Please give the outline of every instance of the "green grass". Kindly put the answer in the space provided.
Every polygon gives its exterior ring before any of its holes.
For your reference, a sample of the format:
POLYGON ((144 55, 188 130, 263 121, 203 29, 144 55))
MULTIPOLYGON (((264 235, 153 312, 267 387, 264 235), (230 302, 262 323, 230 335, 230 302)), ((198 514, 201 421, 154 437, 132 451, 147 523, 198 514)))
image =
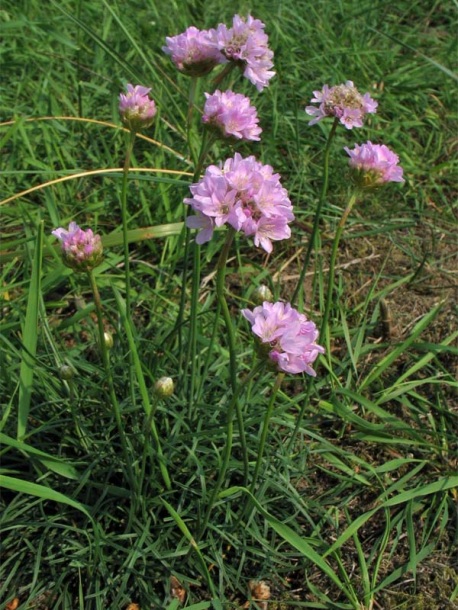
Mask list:
MULTIPOLYGON (((187 609, 264 607, 251 599, 249 581, 267 581, 272 592, 268 609, 445 609, 458 604, 456 501, 458 497, 456 379, 456 204, 454 199, 456 66, 455 13, 450 3, 354 1, 183 2, 49 2, 22 0, 0 10, 3 39, 1 60, 8 77, 0 108, 2 302, 0 396, 1 506, 0 610, 17 597, 22 608, 97 610, 139 604, 140 608, 178 608, 171 594, 171 575, 185 588, 187 609), (185 132, 189 80, 177 73, 161 49, 165 38, 193 25, 207 29, 248 11, 265 22, 278 74, 261 94, 245 79, 234 80, 234 89, 252 97, 263 129, 261 143, 240 145, 241 154, 253 154, 280 173, 297 215, 290 240, 276 243, 271 257, 238 236, 229 254, 226 291, 237 351, 238 381, 244 382, 236 405, 232 398, 228 335, 218 308, 215 273, 224 230, 202 247, 197 316, 191 313, 193 256, 184 257, 183 205, 194 170, 185 132), (317 362, 317 378, 287 375, 276 396, 257 483, 253 481, 264 419, 275 377, 266 371, 248 377, 255 367, 251 334, 239 311, 250 304, 255 286, 267 284, 277 299, 290 300, 297 283, 321 191, 323 151, 331 123, 310 127, 304 109, 315 89, 349 80, 378 99, 379 109, 360 130, 338 129, 330 153, 330 183, 320 222, 321 248, 312 254, 300 307, 320 327, 327 292, 329 260, 336 227, 348 200, 349 178, 344 147, 369 140, 389 145, 400 157, 407 183, 392 185, 359 199, 346 225, 339 248, 328 335, 332 350, 317 362), (105 260, 94 272, 103 303, 103 324, 115 339, 109 356, 122 427, 110 405, 108 376, 99 353, 96 312, 88 279, 64 266, 50 231, 73 220, 104 235, 105 260), (128 193, 131 287, 133 330, 125 313, 125 281, 120 198, 127 133, 120 126, 117 108, 118 94, 127 81, 150 86, 159 111, 153 126, 135 144, 128 193), (174 396, 157 401, 153 385, 164 374, 176 380, 174 396), (235 409, 232 451, 226 454, 230 402, 235 409), (188 269, 182 321, 179 325, 183 270, 188 269), (211 500, 228 454, 227 470, 211 511, 211 500), (144 420, 155 409, 152 433, 144 420)), ((208 162, 218 162, 233 152, 221 141, 213 147, 208 162)), ((198 106, 211 86, 211 74, 197 87, 198 106)), ((198 145, 200 136, 197 120, 192 140, 198 145)))

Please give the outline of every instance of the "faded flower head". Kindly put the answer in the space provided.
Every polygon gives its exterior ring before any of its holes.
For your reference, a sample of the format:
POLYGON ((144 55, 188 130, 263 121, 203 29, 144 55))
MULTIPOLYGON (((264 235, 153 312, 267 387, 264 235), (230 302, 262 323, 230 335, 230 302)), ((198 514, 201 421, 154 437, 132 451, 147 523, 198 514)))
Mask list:
POLYGON ((236 230, 244 232, 246 236, 253 237, 254 244, 261 247, 268 252, 272 251, 272 242, 289 238, 291 234, 288 224, 294 219, 291 203, 286 190, 281 186, 279 174, 274 174, 272 166, 260 164, 253 156, 244 158, 237 152, 233 158, 227 159, 222 166, 209 165, 200 181, 190 187, 192 197, 184 200, 185 203, 191 205, 197 216, 188 217, 186 223, 188 227, 201 229, 196 238, 196 243, 201 244, 210 240, 214 229, 228 223, 236 230))
POLYGON ((249 15, 244 19, 238 15, 234 15, 232 27, 228 29, 225 24, 219 24, 217 28, 211 32, 217 47, 223 55, 226 61, 233 62, 243 70, 243 74, 260 91, 267 86, 269 80, 276 74, 271 69, 273 65, 273 53, 268 46, 268 36, 264 33, 265 24, 249 15))
POLYGON ((369 140, 366 144, 358 145, 352 150, 345 146, 344 149, 350 157, 349 163, 354 172, 354 176, 356 183, 360 186, 367 188, 375 187, 388 182, 404 182, 403 173, 403 168, 398 165, 399 157, 385 145, 372 144, 369 140))
POLYGON ((375 113, 379 103, 372 99, 368 93, 361 95, 351 80, 345 82, 347 83, 331 87, 324 85, 322 91, 314 91, 314 96, 311 100, 312 103, 318 103, 319 107, 313 106, 307 106, 305 109, 306 113, 314 117, 310 124, 312 125, 329 116, 338 118, 343 125, 348 129, 355 127, 362 127, 365 114, 370 113, 375 113))
POLYGON ((94 234, 91 229, 83 230, 74 222, 70 222, 68 230, 59 228, 51 232, 61 241, 63 260, 64 264, 76 271, 90 271, 101 263, 103 256, 103 248, 100 235, 94 234))
POLYGON ((223 62, 224 58, 215 43, 209 32, 205 30, 200 30, 191 25, 184 33, 171 37, 166 37, 166 46, 161 48, 166 54, 170 55, 172 60, 180 72, 190 76, 203 76, 208 73, 218 64, 223 62))
POLYGON ((225 92, 217 90, 212 94, 205 93, 206 99, 202 121, 208 125, 216 127, 226 137, 230 137, 247 140, 259 141, 262 130, 258 125, 258 118, 256 108, 251 105, 249 98, 241 94, 235 93, 229 90, 225 92))
POLYGON ((136 132, 143 128, 149 127, 152 123, 157 111, 155 102, 149 98, 148 94, 152 89, 138 85, 134 86, 127 83, 127 94, 121 93, 119 97, 119 110, 122 121, 130 130, 136 132))
POLYGON ((304 372, 312 376, 317 376, 312 366, 319 353, 324 353, 324 348, 316 343, 319 333, 314 323, 307 319, 305 315, 300 313, 289 304, 280 302, 272 303, 266 301, 252 311, 248 309, 242 309, 242 315, 251 323, 252 331, 256 336, 260 354, 268 358, 273 365, 279 370, 294 374, 304 372))

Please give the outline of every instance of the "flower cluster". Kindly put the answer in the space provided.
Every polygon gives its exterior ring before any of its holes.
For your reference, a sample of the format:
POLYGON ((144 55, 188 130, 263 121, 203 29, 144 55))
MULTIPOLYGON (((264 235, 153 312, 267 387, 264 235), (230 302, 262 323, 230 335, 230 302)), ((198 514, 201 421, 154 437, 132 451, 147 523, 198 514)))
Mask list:
POLYGON ((350 157, 349 163, 351 167, 355 172, 355 180, 361 186, 368 188, 380 185, 387 182, 404 182, 403 173, 403 168, 398 165, 399 157, 385 145, 374 144, 370 141, 361 145, 355 145, 353 151, 346 146, 344 149, 350 157))
POLYGON ((256 335, 260 353, 267 356, 272 363, 281 371, 295 374, 304 372, 312 376, 317 376, 312 366, 319 353, 324 353, 324 348, 316 343, 319 333, 315 324, 304 315, 300 313, 289 304, 280 302, 272 303, 266 301, 252 311, 248 309, 243 309, 242 314, 250 323, 252 327, 252 332, 256 335))
POLYGON ((223 92, 217 90, 212 94, 205 93, 206 99, 202 121, 208 125, 214 126, 223 133, 224 137, 232 137, 239 139, 259 141, 259 134, 263 131, 258 125, 258 118, 256 108, 250 104, 250 100, 246 96, 229 91, 223 92))
POLYGON ((59 228, 51 232, 61 241, 63 261, 66 265, 76 271, 90 271, 101 263, 103 255, 103 248, 101 238, 98 234, 94 234, 91 229, 83 230, 78 226, 76 222, 70 222, 68 230, 59 228))
POLYGON ((362 126, 365 114, 370 113, 375 113, 378 105, 376 101, 372 99, 368 93, 361 95, 351 80, 344 84, 331 87, 324 85, 322 91, 314 91, 314 96, 311 101, 313 103, 319 103, 318 107, 308 105, 305 109, 308 115, 315 117, 309 124, 312 125, 329 116, 337 117, 343 125, 348 129, 362 126))
POLYGON ((219 24, 214 34, 217 46, 225 57, 227 61, 234 62, 243 69, 243 74, 260 91, 267 86, 269 81, 275 74, 271 69, 273 65, 273 53, 268 46, 268 37, 264 31, 265 25, 262 21, 255 19, 249 14, 245 20, 236 14, 233 18, 232 28, 227 28, 226 24, 219 24))
POLYGON ((180 72, 190 76, 203 76, 211 71, 216 65, 221 63, 223 59, 219 50, 215 44, 214 38, 209 30, 200 30, 191 25, 184 33, 171 37, 166 37, 166 46, 161 48, 166 54, 170 55, 172 60, 180 72))
POLYGON ((238 231, 242 231, 248 236, 253 236, 254 245, 263 247, 267 252, 272 252, 272 241, 290 238, 291 233, 288 223, 295 219, 286 189, 281 186, 279 175, 274 173, 272 166, 260 164, 253 155, 243 159, 237 152, 233 158, 227 159, 222 167, 212 165, 207 168, 203 177, 198 183, 191 185, 192 198, 184 199, 185 203, 191 205, 197 216, 188 217, 186 223, 188 227, 201 229, 196 238, 197 243, 201 244, 211 239, 215 227, 219 227, 227 223, 238 231))
POLYGON ((249 79, 260 91, 267 86, 269 81, 276 73, 272 71, 273 63, 273 53, 268 46, 268 37, 264 31, 265 26, 263 22, 248 15, 246 20, 236 14, 233 18, 232 27, 228 28, 225 24, 219 24, 216 29, 206 30, 199 30, 195 27, 191 27, 181 34, 171 37, 167 37, 163 51, 167 53, 180 71, 190 76, 201 76, 207 74, 218 64, 232 62, 241 68, 245 77, 249 79))
POLYGON ((128 84, 126 94, 121 93, 119 97, 119 110, 123 123, 130 129, 135 132, 143 128, 149 127, 152 123, 157 111, 155 102, 149 98, 148 94, 151 89, 143 86, 128 84))

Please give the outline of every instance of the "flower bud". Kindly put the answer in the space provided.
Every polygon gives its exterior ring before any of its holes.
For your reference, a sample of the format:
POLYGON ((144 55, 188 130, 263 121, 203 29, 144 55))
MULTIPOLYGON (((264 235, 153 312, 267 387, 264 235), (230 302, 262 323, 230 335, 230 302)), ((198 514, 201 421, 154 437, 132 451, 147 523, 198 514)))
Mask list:
POLYGON ((168 398, 173 394, 174 390, 174 384, 173 380, 169 377, 162 377, 155 383, 154 387, 156 394, 161 398, 168 398))
POLYGON ((259 285, 254 289, 252 296, 252 301, 257 305, 261 305, 265 301, 271 302, 273 299, 273 295, 271 291, 268 286, 264 285, 259 285))
POLYGON ((61 241, 62 249, 62 255, 64 264, 76 271, 90 271, 101 263, 103 258, 103 248, 101 238, 99 235, 93 233, 91 229, 83 230, 74 222, 70 222, 68 230, 59 228, 51 232, 61 241))
POLYGON ((71 380, 74 377, 75 373, 74 369, 71 366, 67 365, 62 365, 59 370, 59 375, 62 380, 67 381, 71 380))
POLYGON ((135 86, 128 84, 126 94, 121 93, 119 99, 119 110, 122 121, 131 131, 135 132, 139 131, 143 128, 149 127, 152 123, 157 111, 155 102, 149 98, 148 94, 151 89, 140 85, 135 86))
POLYGON ((105 345, 108 350, 112 349, 114 342, 113 337, 111 333, 106 331, 105 333, 104 331, 104 341, 105 345))

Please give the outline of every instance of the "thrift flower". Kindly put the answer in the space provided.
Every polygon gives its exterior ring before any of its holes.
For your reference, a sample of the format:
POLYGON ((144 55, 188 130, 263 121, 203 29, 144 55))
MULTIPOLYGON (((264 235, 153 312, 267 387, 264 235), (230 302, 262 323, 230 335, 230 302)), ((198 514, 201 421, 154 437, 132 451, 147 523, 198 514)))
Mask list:
POLYGON ((308 320, 306 316, 300 313, 289 304, 280 302, 272 303, 265 301, 262 305, 255 307, 253 311, 246 309, 242 309, 242 315, 251 323, 252 331, 256 336, 260 354, 268 358, 272 364, 279 370, 294 374, 303 372, 316 377, 316 373, 311 366, 319 354, 325 352, 324 348, 316 343, 319 333, 314 323, 308 320))
POLYGON ((345 84, 330 87, 324 84, 322 91, 314 91, 314 96, 311 100, 312 103, 319 103, 318 107, 308 105, 305 109, 306 113, 316 118, 309 122, 312 125, 329 116, 337 117, 343 125, 348 129, 362 126, 365 114, 370 113, 375 113, 379 103, 372 99, 368 93, 361 95, 352 82, 347 80, 345 84))
POLYGON ((149 127, 152 123, 157 111, 155 102, 149 98, 148 94, 151 90, 150 88, 128 84, 126 94, 121 93, 119 97, 119 110, 122 121, 130 130, 136 132, 143 128, 149 127))
POLYGON ((205 30, 199 30, 195 27, 191 26, 184 32, 178 35, 171 37, 166 37, 166 46, 161 48, 166 54, 170 55, 172 60, 180 72, 190 76, 202 76, 208 73, 218 64, 223 62, 224 58, 216 45, 209 32, 205 30))
POLYGON ((399 157, 385 145, 372 144, 369 140, 366 144, 356 145, 352 151, 347 146, 344 149, 350 157, 349 163, 354 172, 356 181, 359 185, 367 188, 374 187, 389 182, 404 182, 403 173, 403 168, 398 165, 399 157))
POLYGON ((258 125, 258 118, 256 108, 250 104, 250 99, 241 94, 238 94, 231 91, 222 92, 217 90, 212 94, 205 93, 206 99, 202 121, 210 126, 214 126, 222 132, 225 137, 232 137, 239 139, 259 141, 259 134, 263 131, 258 125))
POLYGON ((64 264, 76 271, 90 271, 101 263, 103 256, 103 248, 101 238, 99 235, 93 233, 91 229, 83 230, 74 222, 70 222, 68 230, 59 228, 51 232, 61 241, 63 260, 64 264))
POLYGON ((227 28, 225 24, 219 24, 216 30, 210 31, 217 47, 223 55, 223 61, 233 62, 243 70, 243 74, 260 91, 267 86, 269 80, 276 74, 271 69, 273 65, 273 53, 268 46, 268 36, 264 33, 265 24, 249 15, 244 19, 238 15, 233 16, 232 28, 227 28))
POLYGON ((209 165, 200 181, 190 187, 192 197, 184 200, 186 204, 191 205, 197 216, 189 216, 186 222, 188 227, 201 229, 196 238, 198 245, 211 240, 214 228, 229 223, 235 230, 244 232, 246 236, 253 237, 254 244, 261 247, 268 252, 272 251, 272 242, 289 238, 291 234, 288 224, 295 218, 287 192, 280 183, 280 176, 274 173, 271 166, 263 165, 252 156, 244 158, 237 152, 233 158, 227 159, 222 166, 209 165))

